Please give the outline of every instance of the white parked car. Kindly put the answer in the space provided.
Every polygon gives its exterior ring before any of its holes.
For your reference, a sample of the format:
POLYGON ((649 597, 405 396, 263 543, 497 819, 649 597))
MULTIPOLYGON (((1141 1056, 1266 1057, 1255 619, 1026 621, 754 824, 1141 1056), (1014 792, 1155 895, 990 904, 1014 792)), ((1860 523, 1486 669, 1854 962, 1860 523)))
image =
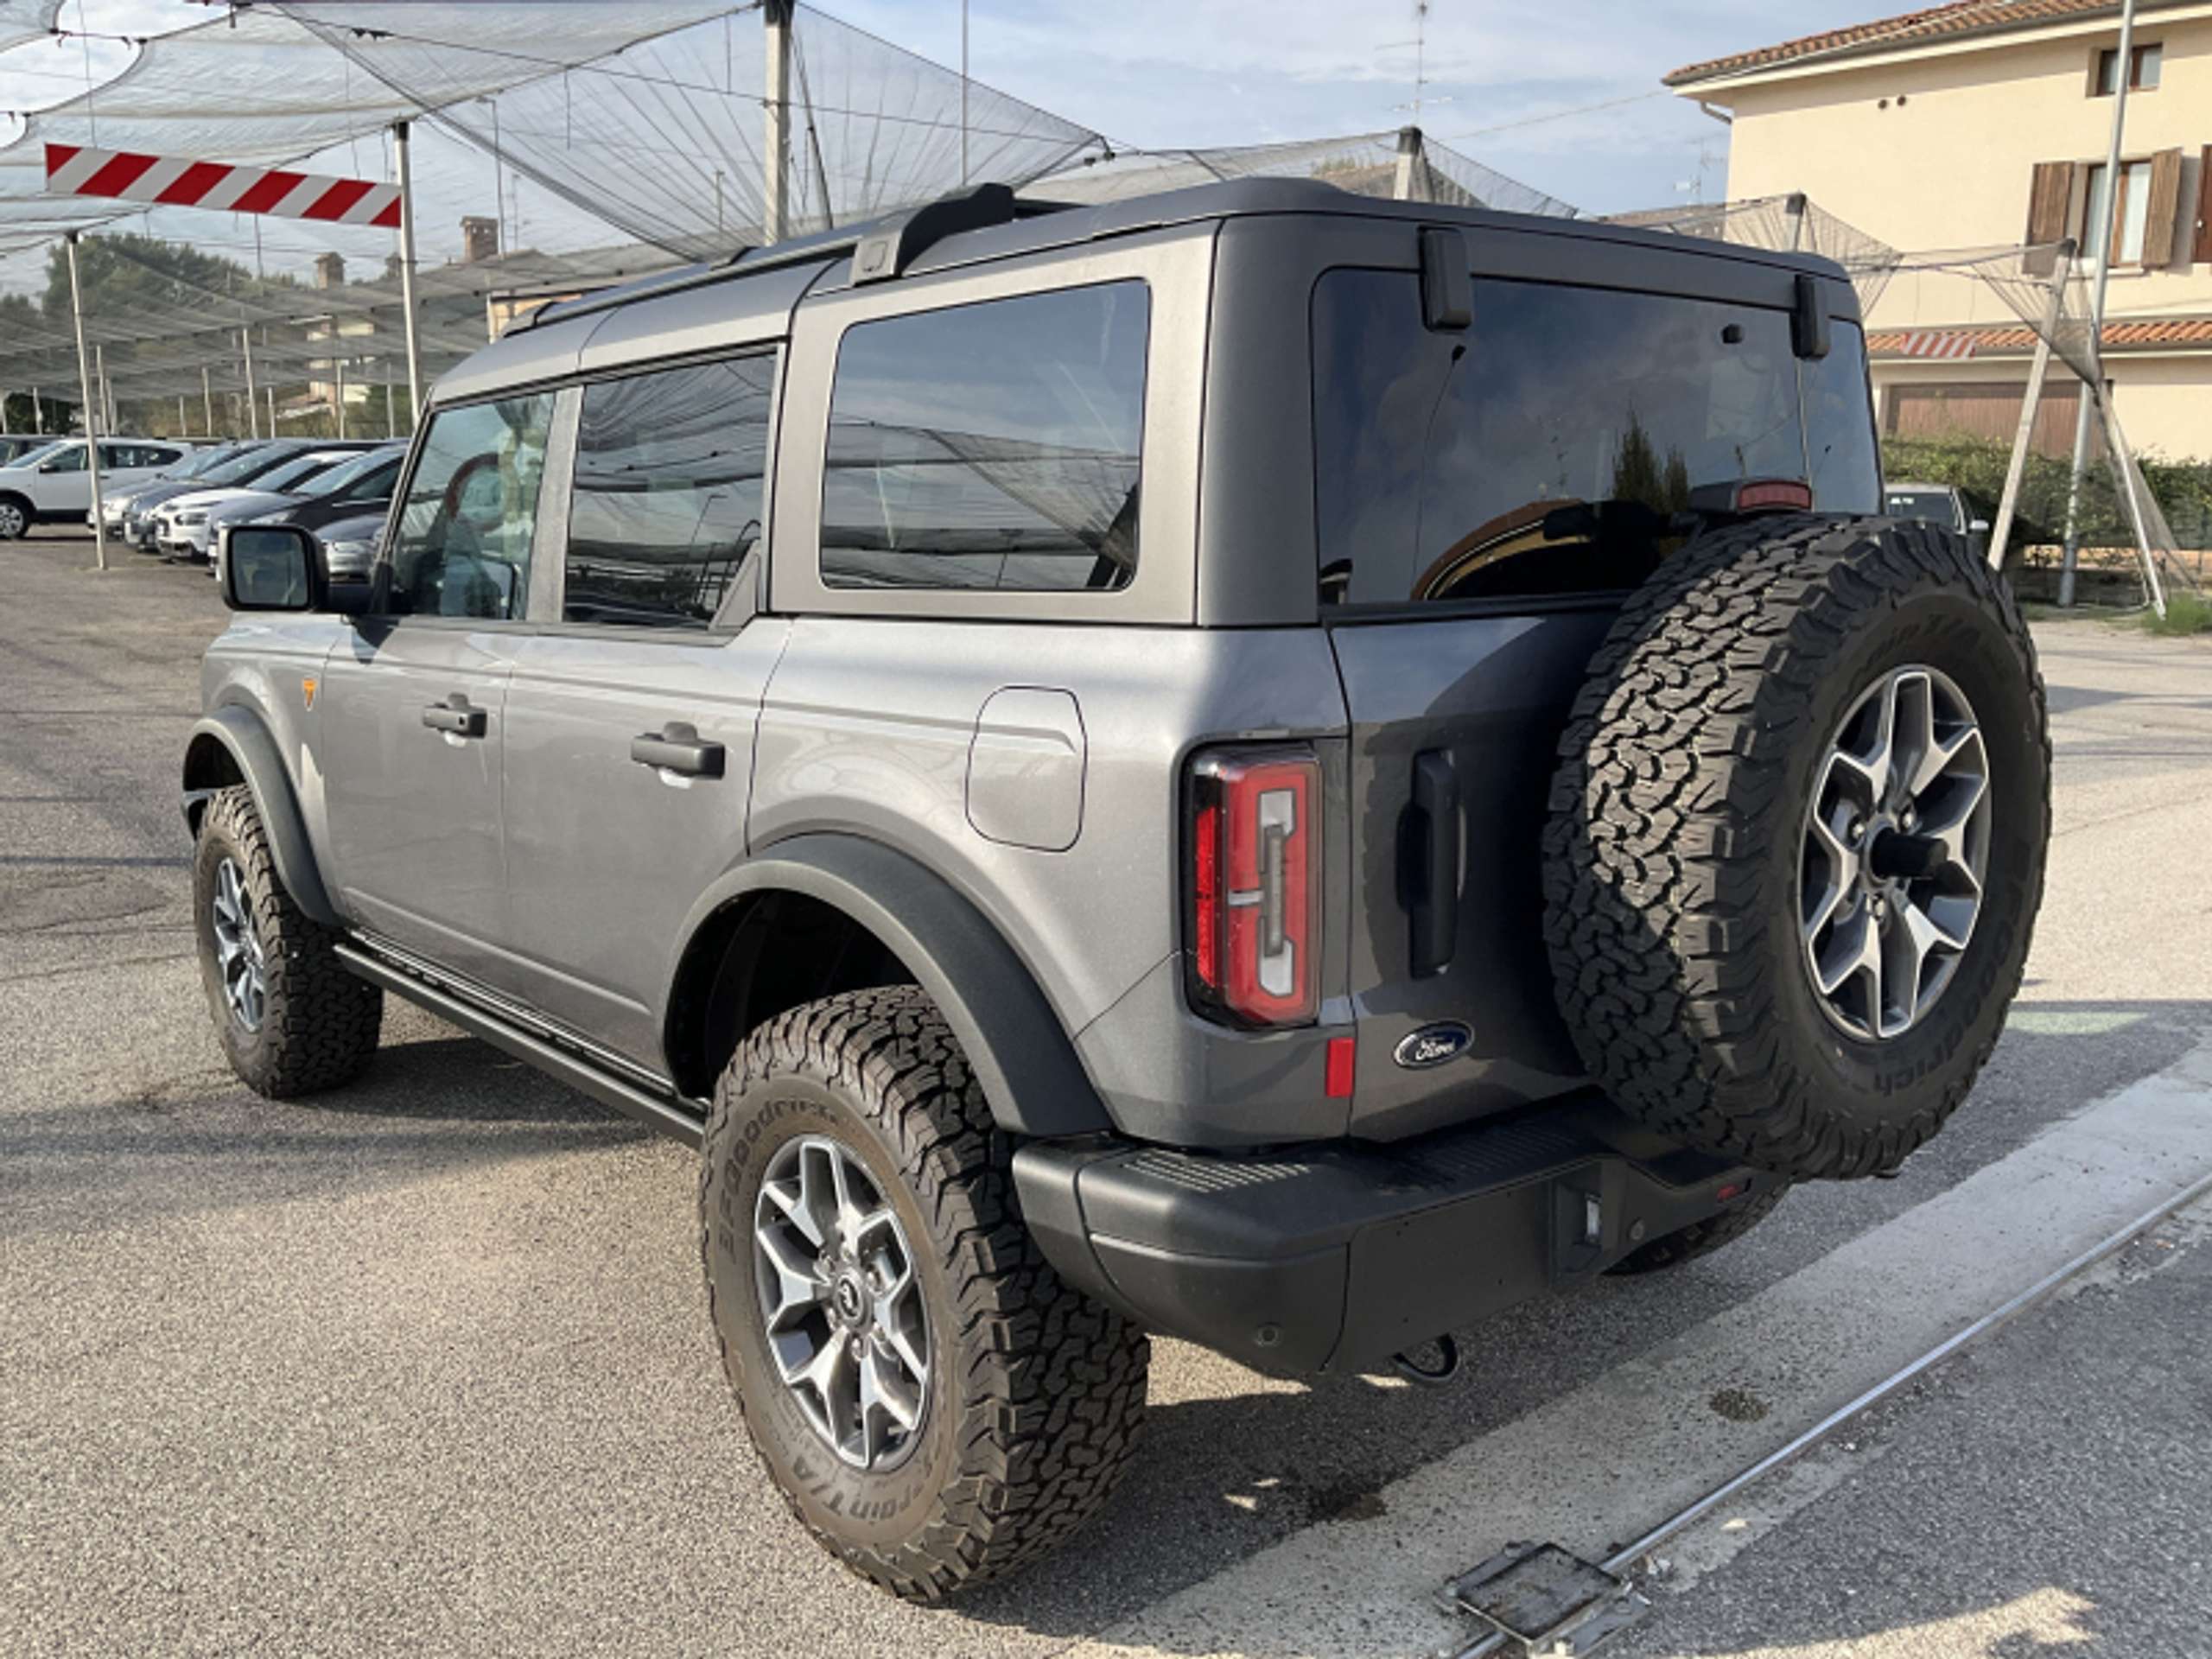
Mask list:
MULTIPOLYGON (((92 506, 92 488, 86 442, 82 438, 60 441, 0 468, 0 540, 21 537, 37 524, 66 521, 85 522, 92 506)), ((103 489, 149 478, 181 460, 190 446, 173 441, 105 438, 100 441, 99 463, 103 489)))

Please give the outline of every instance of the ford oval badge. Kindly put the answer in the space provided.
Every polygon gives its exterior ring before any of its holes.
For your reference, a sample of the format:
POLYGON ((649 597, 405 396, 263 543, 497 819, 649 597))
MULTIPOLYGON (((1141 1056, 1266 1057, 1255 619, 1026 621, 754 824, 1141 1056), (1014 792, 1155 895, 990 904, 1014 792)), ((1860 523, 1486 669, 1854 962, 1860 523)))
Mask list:
POLYGON ((1471 1027, 1459 1021, 1446 1021, 1427 1026, 1407 1035, 1395 1048, 1393 1058, 1400 1067, 1416 1070, 1429 1069, 1446 1064, 1465 1052, 1473 1039, 1471 1027))

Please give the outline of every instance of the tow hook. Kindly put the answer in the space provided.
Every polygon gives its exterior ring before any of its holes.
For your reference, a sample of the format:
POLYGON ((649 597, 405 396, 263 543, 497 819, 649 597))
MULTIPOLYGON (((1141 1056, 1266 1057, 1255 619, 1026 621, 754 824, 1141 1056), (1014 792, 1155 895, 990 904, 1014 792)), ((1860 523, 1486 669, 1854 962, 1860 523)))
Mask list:
POLYGON ((1422 1387, 1443 1387, 1456 1376, 1461 1367, 1460 1351, 1455 1338, 1449 1335, 1443 1335, 1419 1346, 1423 1349, 1434 1348, 1439 1362, 1433 1366, 1421 1364, 1411 1357, 1411 1351, 1401 1351, 1392 1356, 1392 1363, 1400 1374, 1411 1382, 1422 1387))

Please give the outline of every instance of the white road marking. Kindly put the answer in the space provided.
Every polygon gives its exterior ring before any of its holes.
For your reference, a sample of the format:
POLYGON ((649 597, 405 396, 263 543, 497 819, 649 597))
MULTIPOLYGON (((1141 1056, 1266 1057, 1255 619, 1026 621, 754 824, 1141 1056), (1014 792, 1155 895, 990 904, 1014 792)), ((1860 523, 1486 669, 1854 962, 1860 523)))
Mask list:
MULTIPOLYGON (((1277 1659, 1369 1659, 1456 1651, 1477 1632, 1436 1607, 1433 1594, 1444 1581, 1515 1540, 1549 1540, 1599 1559, 2212 1168, 2212 1046, 2049 1128, 2024 1147, 1927 1203, 1844 1245, 1763 1294, 1385 1488, 1379 1518, 1314 1525, 1066 1651, 1074 1659, 1158 1652, 1277 1659), (1748 1423, 1721 1415, 1711 1402, 1724 1389, 1767 1407, 1766 1414, 1748 1423)), ((1477 1354, 1474 1368, 1510 1363, 1510 1356, 1477 1354)))

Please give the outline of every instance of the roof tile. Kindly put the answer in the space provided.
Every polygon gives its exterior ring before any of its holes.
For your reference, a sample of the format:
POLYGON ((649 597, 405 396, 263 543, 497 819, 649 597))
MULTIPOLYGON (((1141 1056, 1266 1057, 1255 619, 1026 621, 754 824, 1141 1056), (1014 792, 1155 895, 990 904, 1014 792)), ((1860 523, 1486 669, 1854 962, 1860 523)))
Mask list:
POLYGON ((1685 66, 1663 77, 1666 85, 1678 86, 1829 54, 1848 54, 1857 49, 2018 28, 2119 12, 2118 0, 1952 0, 1946 3, 1685 66))

